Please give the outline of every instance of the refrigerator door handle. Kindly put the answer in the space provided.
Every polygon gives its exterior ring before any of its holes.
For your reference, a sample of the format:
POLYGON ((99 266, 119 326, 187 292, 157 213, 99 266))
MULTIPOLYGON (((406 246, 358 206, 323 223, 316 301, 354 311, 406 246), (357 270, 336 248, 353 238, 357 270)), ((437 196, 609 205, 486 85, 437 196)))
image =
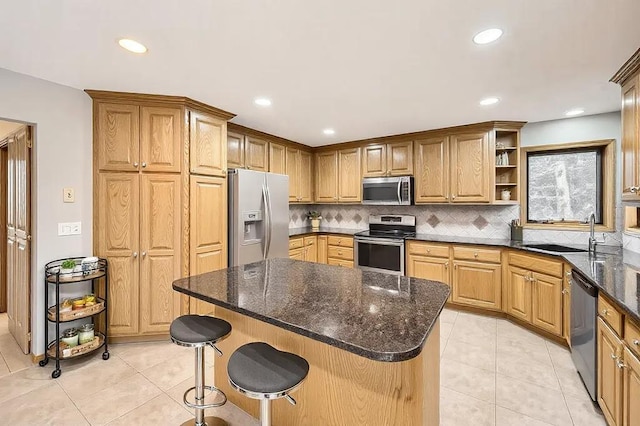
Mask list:
POLYGON ((267 230, 267 239, 265 253, 265 260, 269 255, 270 250, 272 235, 272 215, 271 200, 271 196, 268 185, 266 187, 267 204, 266 202, 267 210, 267 222, 266 226, 267 230))
POLYGON ((268 204, 268 199, 267 188, 264 182, 262 188, 262 193, 264 204, 264 214, 265 228, 263 236, 263 259, 267 259, 267 245, 268 235, 270 224, 268 217, 268 213, 269 209, 268 204))

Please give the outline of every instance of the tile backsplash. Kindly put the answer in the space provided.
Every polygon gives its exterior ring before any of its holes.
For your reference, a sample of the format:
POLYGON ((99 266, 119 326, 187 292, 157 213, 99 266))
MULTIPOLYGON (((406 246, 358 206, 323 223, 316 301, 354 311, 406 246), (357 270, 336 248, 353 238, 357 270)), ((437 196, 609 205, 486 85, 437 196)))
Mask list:
MULTIPOLYGON (((368 215, 373 214, 407 214, 416 216, 418 233, 449 236, 471 236, 479 238, 506 239, 510 238, 509 224, 514 219, 519 218, 519 205, 510 206, 490 205, 485 206, 443 205, 399 206, 378 206, 317 204, 315 205, 290 205, 290 224, 291 228, 310 226, 310 222, 305 215, 311 210, 319 211, 322 215, 321 226, 337 228, 368 229, 368 215)), ((588 232, 572 231, 536 230, 524 229, 524 241, 535 241, 586 245, 588 240, 588 232)), ((607 234, 606 245, 622 245, 622 234, 618 231, 607 234)))

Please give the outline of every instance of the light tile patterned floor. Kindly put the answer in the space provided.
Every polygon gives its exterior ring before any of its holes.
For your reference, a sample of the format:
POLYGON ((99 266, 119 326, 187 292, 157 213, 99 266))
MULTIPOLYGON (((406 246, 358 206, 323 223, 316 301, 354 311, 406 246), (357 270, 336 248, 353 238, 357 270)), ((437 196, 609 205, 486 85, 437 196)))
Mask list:
MULTIPOLYGON (((596 412, 576 373, 568 351, 561 347, 507 321, 445 309, 441 318, 441 425, 518 425, 605 425, 602 415, 596 412)), ((24 363, 15 351, 17 346, 6 333, 6 325, 0 315, 0 419, 2 424, 21 425, 41 424, 68 425, 178 425, 192 417, 191 412, 182 405, 182 393, 193 384, 193 351, 168 342, 110 345, 111 359, 105 362, 99 354, 72 362, 64 363, 62 377, 52 381, 50 365, 44 368, 24 363)), ((258 421, 229 403, 220 409, 208 410, 206 414, 220 417, 230 425, 257 425, 258 421)), ((212 360, 212 352, 207 352, 207 361, 212 360)))

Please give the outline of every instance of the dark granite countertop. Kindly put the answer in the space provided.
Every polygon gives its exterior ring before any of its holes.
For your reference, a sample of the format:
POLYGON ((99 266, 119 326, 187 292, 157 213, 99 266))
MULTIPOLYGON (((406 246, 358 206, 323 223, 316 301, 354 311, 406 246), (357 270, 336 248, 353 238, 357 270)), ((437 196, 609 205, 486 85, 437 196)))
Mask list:
POLYGON ((176 280, 173 284, 174 290, 348 351, 373 360, 390 362, 403 361, 416 357, 421 351, 449 295, 449 287, 438 282, 287 259, 268 260, 176 280))
POLYGON ((314 229, 310 226, 306 226, 308 227, 289 228, 289 235, 290 237, 302 235, 313 234, 335 234, 354 235, 355 233, 363 231, 363 229, 354 229, 340 228, 322 227, 322 226, 318 229, 314 229))

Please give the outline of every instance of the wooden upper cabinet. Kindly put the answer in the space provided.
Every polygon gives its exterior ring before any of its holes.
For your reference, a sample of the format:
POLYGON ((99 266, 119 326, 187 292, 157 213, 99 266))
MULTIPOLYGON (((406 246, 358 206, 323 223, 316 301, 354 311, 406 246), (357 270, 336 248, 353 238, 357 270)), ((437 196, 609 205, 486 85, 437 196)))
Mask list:
POLYGON ((139 170, 140 154, 140 107, 133 105, 101 103, 96 103, 97 115, 94 119, 94 129, 96 136, 98 169, 106 171, 135 171, 139 170))
POLYGON ((449 141, 448 137, 441 137, 415 141, 415 158, 416 162, 415 179, 415 202, 419 203, 442 202, 440 203, 448 202, 449 196, 449 141))
POLYGON ((316 153, 316 178, 315 185, 316 189, 315 194, 315 201, 321 203, 334 203, 338 201, 338 151, 327 151, 316 153))
POLYGON ((299 150, 299 157, 300 171, 298 183, 299 202, 309 203, 313 202, 313 164, 311 152, 299 150))
POLYGON ((338 151, 338 169, 339 173, 338 182, 339 186, 338 193, 338 200, 342 202, 358 202, 362 200, 361 193, 362 183, 361 172, 361 160, 359 147, 350 149, 345 149, 338 151))
POLYGON ((300 170, 300 150, 288 147, 286 149, 286 173, 289 177, 289 202, 299 202, 299 190, 300 182, 299 178, 300 170))
POLYGON ((247 136, 245 140, 245 164, 246 168, 251 170, 268 172, 269 168, 268 147, 269 143, 264 140, 249 136, 247 136))
MULTIPOLYGON (((282 174, 288 174, 286 168, 285 153, 286 149, 284 145, 273 143, 269 143, 269 172, 273 173, 282 174)), ((290 179, 291 181, 291 175, 289 175, 290 179)))
POLYGON ((236 133, 231 132, 227 132, 227 165, 229 169, 234 168, 244 168, 245 162, 244 135, 236 133))
POLYGON ((183 145, 182 118, 185 114, 181 108, 154 107, 142 106, 141 114, 140 167, 142 171, 157 172, 181 172, 183 145))
POLYGON ((370 145, 363 148, 363 177, 368 177, 387 176, 386 144, 377 144, 375 145, 370 145))
POLYGON ((631 79, 622 86, 622 140, 621 144, 622 158, 622 200, 637 201, 640 197, 640 181, 639 177, 640 147, 640 74, 631 79))
POLYGON ((489 137, 487 132, 481 133, 455 135, 450 137, 451 193, 451 201, 463 203, 476 202, 490 202, 490 177, 493 169, 489 159, 489 137))
POLYGON ((227 132, 226 128, 227 124, 225 120, 212 117, 201 113, 190 112, 190 169, 191 173, 203 175, 226 177, 227 165, 227 144, 226 142, 227 132))
POLYGON ((363 177, 388 176, 413 175, 413 143, 409 141, 407 142, 402 142, 383 144, 370 145, 363 148, 362 160, 363 164, 363 177))

